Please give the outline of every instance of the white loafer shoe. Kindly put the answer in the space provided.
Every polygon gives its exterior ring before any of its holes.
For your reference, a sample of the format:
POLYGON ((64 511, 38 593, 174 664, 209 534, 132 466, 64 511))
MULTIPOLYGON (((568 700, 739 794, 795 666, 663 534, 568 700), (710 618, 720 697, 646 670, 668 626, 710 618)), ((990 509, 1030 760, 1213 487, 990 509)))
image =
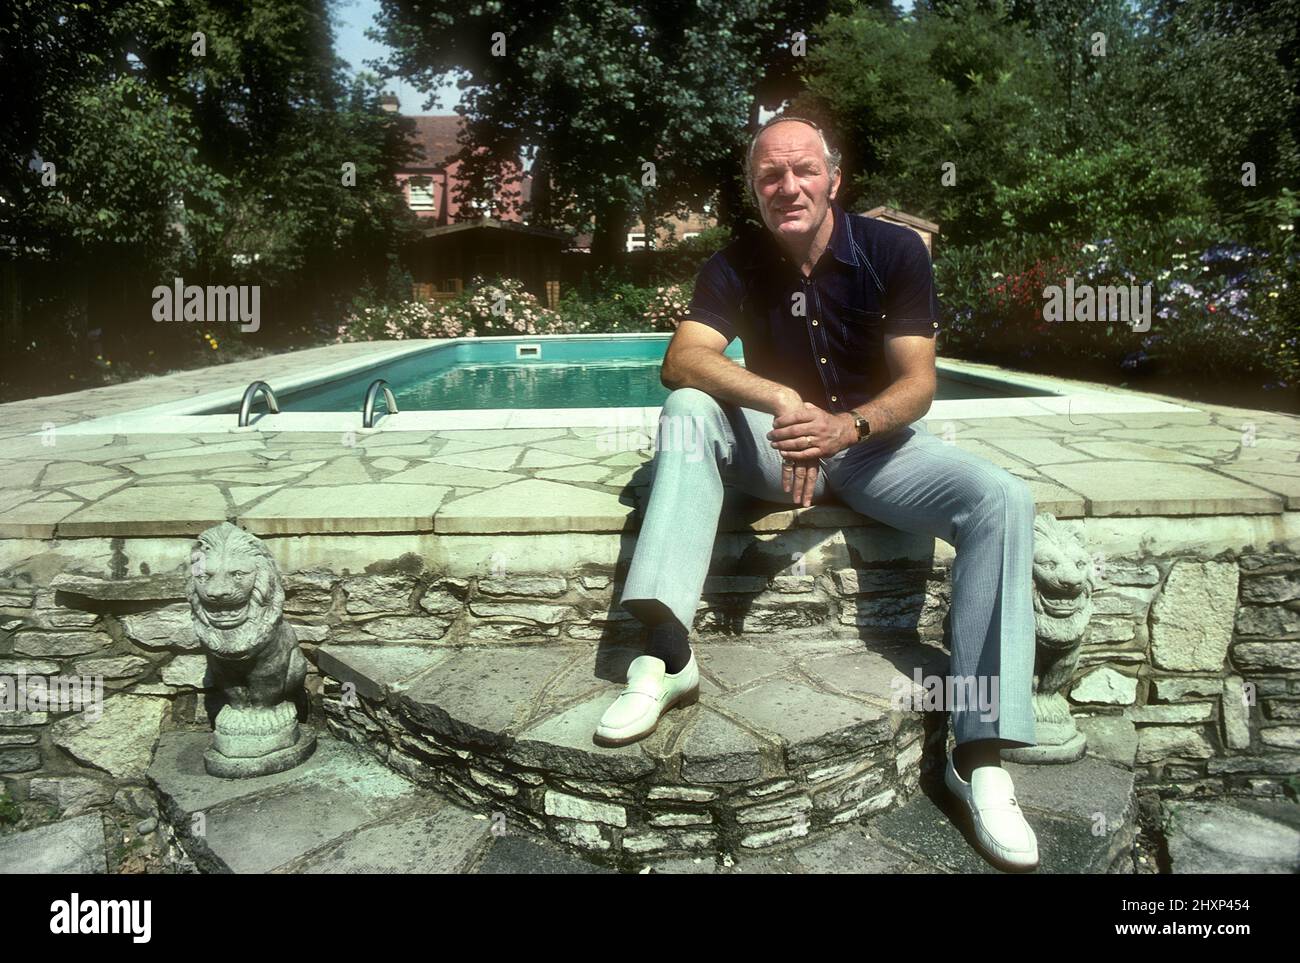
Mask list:
POLYGON ((970 782, 963 780, 955 770, 952 753, 948 753, 944 784, 966 805, 971 815, 977 840, 990 857, 1012 868, 1031 869, 1038 865, 1039 857, 1036 836, 1019 806, 1010 774, 999 766, 981 766, 972 770, 970 782))
POLYGON ((698 667, 693 650, 688 662, 677 674, 667 674, 664 660, 650 655, 637 656, 628 666, 626 688, 603 714, 594 736, 596 742, 603 745, 618 746, 635 741, 654 732, 662 713, 675 705, 688 706, 698 701, 699 683, 698 667))

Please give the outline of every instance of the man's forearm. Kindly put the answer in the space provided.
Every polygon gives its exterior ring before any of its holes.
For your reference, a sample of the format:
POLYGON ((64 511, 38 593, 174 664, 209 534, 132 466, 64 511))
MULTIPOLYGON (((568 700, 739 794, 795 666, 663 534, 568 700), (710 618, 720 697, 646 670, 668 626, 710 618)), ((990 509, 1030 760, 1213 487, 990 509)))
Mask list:
POLYGON ((852 410, 866 419, 870 427, 870 437, 882 436, 905 427, 924 416, 930 408, 933 397, 933 387, 923 380, 905 378, 893 382, 874 398, 852 410))
MULTIPOLYGON (((689 347, 675 352, 665 362, 661 377, 670 387, 694 387, 725 401, 774 414, 788 410, 799 396, 793 389, 750 372, 724 355, 706 348, 689 347)), ((851 410, 867 419, 873 436, 882 436, 900 429, 923 417, 930 408, 933 398, 933 382, 915 378, 902 378, 893 382, 872 400, 851 410)), ((838 416, 851 422, 851 413, 845 412, 838 416)))
POLYGON ((661 374, 662 380, 672 388, 694 387, 724 401, 756 410, 777 414, 787 409, 798 395, 793 389, 750 372, 724 355, 707 348, 689 347, 675 351, 670 359, 666 359, 661 374))

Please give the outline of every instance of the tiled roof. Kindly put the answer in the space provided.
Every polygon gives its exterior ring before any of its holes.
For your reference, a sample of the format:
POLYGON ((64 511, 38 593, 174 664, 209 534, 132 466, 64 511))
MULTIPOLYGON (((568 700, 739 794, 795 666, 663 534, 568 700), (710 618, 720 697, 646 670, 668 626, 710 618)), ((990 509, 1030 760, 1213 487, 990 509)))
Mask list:
POLYGON ((428 170, 442 167, 448 158, 458 150, 457 135, 463 121, 459 115, 423 115, 413 117, 415 128, 412 139, 420 150, 417 156, 411 161, 406 169, 411 170, 428 170))

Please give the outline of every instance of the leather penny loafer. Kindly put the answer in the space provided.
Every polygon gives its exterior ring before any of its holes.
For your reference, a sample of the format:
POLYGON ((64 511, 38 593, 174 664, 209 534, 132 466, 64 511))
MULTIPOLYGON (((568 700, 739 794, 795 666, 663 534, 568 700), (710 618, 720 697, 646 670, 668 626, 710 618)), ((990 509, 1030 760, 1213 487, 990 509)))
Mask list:
POLYGON ((625 689, 605 711, 594 734, 595 741, 600 745, 619 746, 633 742, 654 732, 662 714, 674 705, 689 706, 698 701, 699 683, 698 667, 693 650, 688 663, 676 674, 667 674, 665 661, 655 656, 641 654, 629 664, 625 689))
POLYGON ((964 780, 956 773, 951 753, 947 757, 945 783, 951 792, 964 803, 971 815, 977 841, 986 854, 999 863, 1014 869, 1033 869, 1039 864, 1039 857, 1036 836, 1019 806, 1010 774, 999 766, 980 766, 972 770, 970 782, 964 780))

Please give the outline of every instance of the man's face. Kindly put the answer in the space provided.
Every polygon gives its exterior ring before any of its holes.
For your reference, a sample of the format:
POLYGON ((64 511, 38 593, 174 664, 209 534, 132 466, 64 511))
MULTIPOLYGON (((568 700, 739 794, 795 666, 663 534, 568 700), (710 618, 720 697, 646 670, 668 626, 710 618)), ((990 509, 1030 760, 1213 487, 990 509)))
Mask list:
POLYGON ((761 214, 768 229, 781 239, 793 241, 801 245, 809 243, 821 226, 840 183, 839 170, 832 176, 828 173, 819 134, 807 124, 792 121, 775 124, 762 133, 755 145, 752 164, 753 184, 761 214))

